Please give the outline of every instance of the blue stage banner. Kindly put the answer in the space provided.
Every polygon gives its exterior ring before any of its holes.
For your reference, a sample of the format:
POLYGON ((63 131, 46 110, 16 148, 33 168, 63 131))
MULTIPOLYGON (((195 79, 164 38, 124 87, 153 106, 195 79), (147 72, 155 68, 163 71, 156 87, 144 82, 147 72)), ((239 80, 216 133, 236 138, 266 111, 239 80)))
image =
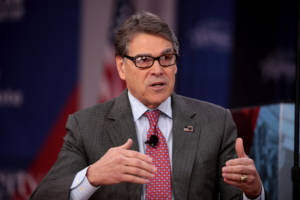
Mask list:
POLYGON ((76 109, 77 86, 78 78, 79 10, 79 0, 68 1, 7 0, 0 2, 0 99, 0 199, 28 199, 29 195, 49 168, 49 164, 55 161, 57 152, 63 142, 62 138, 65 133, 64 128, 57 129, 63 124, 67 113, 76 109), (50 152, 46 158, 42 152, 50 152), (52 149, 48 147, 57 147, 52 149))
POLYGON ((176 91, 181 94, 192 97, 212 102, 220 105, 227 106, 230 88, 230 83, 232 63, 232 46, 234 14, 234 7, 232 1, 201 1, 187 0, 185 1, 178 1, 178 34, 180 45, 180 54, 178 66, 177 83, 176 91))
POLYGON ((295 78, 297 7, 296 1, 277 1, 272 3, 266 2, 261 2, 254 4, 250 4, 244 1, 222 1, 218 0, 204 1, 187 0, 178 2, 178 34, 181 47, 178 65, 177 84, 176 91, 181 94, 215 103, 227 107, 234 108, 280 102, 289 102, 295 99, 295 78))

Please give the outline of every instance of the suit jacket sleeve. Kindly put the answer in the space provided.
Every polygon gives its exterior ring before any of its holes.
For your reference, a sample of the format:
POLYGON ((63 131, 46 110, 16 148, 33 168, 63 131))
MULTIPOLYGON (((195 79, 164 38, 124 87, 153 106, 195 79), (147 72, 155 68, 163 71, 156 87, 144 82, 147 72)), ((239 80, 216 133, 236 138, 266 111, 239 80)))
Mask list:
POLYGON ((222 175, 222 168, 228 160, 232 159, 236 157, 235 146, 235 140, 237 136, 237 131, 229 110, 226 110, 224 126, 224 131, 219 153, 219 182, 220 198, 223 199, 242 199, 242 191, 239 189, 228 184, 224 182, 222 175))
MULTIPOLYGON (((126 142, 128 138, 132 138, 134 142, 132 149, 138 151, 137 139, 128 98, 126 90, 121 96, 110 101, 81 110, 69 116, 66 124, 67 134, 64 139, 64 143, 58 157, 57 161, 32 195, 31 199, 46 199, 69 199, 70 187, 76 175, 79 171, 100 159, 110 148, 122 145, 126 142)), ((140 199, 141 186, 137 184, 122 183, 115 184, 115 185, 104 186, 97 190, 89 199, 140 199)))
POLYGON ((80 128, 75 117, 71 114, 68 119, 66 124, 67 134, 64 139, 64 143, 62 148, 59 154, 56 162, 46 176, 42 181, 34 192, 31 197, 32 200, 39 199, 69 199, 69 195, 70 187, 75 176, 77 172, 84 168, 88 165, 85 152, 80 138, 80 128))

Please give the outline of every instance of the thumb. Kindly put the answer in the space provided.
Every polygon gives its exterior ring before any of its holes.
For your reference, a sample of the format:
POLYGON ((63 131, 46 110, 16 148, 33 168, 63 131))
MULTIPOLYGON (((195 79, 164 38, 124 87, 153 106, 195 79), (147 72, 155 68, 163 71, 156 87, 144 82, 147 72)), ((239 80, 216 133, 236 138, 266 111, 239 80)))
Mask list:
POLYGON ((131 147, 133 143, 132 139, 129 138, 126 143, 122 144, 124 145, 119 146, 119 148, 124 149, 125 149, 129 150, 131 147))
POLYGON ((244 150, 243 142, 242 138, 237 138, 236 140, 235 147, 237 154, 239 158, 246 157, 247 157, 247 156, 244 150))

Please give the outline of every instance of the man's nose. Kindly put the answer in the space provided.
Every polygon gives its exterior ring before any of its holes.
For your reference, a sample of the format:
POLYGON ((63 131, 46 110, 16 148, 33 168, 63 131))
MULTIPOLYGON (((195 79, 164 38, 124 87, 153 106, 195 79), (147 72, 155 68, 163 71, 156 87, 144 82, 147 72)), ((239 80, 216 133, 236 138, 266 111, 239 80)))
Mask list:
POLYGON ((163 72, 163 68, 160 64, 158 60, 155 60, 151 68, 150 68, 152 73, 155 74, 162 74, 163 72))

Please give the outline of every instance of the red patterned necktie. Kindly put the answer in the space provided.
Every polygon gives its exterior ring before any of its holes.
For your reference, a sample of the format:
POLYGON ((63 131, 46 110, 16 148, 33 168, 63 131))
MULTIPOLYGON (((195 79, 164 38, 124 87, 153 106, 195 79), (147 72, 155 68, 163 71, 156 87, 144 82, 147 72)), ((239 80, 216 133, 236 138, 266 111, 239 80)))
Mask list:
POLYGON ((157 169, 156 173, 154 178, 150 179, 150 183, 146 185, 146 191, 145 200, 162 200, 160 199, 168 200, 172 200, 171 183, 171 171, 169 155, 168 147, 165 138, 161 132, 157 125, 160 114, 160 110, 154 110, 152 111, 148 111, 145 113, 149 121, 150 125, 147 135, 147 140, 149 141, 151 135, 156 135, 158 138, 158 142, 156 146, 152 147, 148 144, 147 145, 146 154, 153 158, 153 163, 157 169))

